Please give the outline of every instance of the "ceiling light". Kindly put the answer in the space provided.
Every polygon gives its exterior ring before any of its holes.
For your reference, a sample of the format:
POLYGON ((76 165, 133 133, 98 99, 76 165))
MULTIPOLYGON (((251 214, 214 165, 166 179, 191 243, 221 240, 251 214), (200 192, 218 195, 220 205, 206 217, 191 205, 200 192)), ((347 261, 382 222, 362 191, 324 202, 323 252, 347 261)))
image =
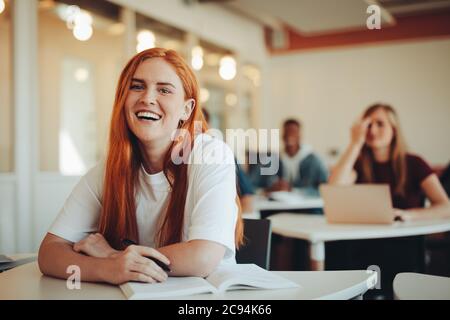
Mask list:
POLYGON ((136 47, 136 50, 138 53, 151 48, 155 47, 155 41, 156 41, 154 33, 148 30, 142 30, 137 34, 137 39, 138 43, 136 47))
POLYGON ((89 72, 87 69, 83 68, 79 68, 75 70, 74 76, 77 82, 83 83, 84 82, 89 79, 89 72))
POLYGON ((4 11, 5 7, 5 4, 4 0, 0 0, 0 14, 4 11))
POLYGON ((80 41, 86 41, 90 39, 93 33, 93 30, 91 26, 89 25, 75 25, 74 29, 73 30, 73 34, 76 39, 80 41))
POLYGON ((225 56, 220 60, 219 75, 225 80, 232 80, 236 75, 236 62, 234 58, 230 56, 225 56))
POLYGON ((210 95, 209 90, 205 88, 201 88, 200 91, 200 99, 201 103, 206 103, 209 99, 210 95))
POLYGON ((233 93, 228 93, 225 98, 225 101, 227 105, 232 107, 236 106, 237 102, 237 95, 233 93))

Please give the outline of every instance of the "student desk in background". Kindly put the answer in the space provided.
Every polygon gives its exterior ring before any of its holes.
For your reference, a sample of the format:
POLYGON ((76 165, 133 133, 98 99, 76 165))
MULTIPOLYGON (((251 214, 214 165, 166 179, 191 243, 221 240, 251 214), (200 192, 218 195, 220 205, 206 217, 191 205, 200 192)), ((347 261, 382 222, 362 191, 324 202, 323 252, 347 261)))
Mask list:
POLYGON ((289 211, 320 210, 323 208, 323 199, 317 196, 315 197, 297 197, 293 196, 290 200, 271 200, 261 195, 257 195, 259 196, 255 196, 254 205, 254 210, 260 213, 260 218, 265 218, 272 214, 289 211))
POLYGON ((394 297, 398 300, 450 300, 450 278, 416 273, 400 273, 396 275, 393 283, 394 297))
MULTIPOLYGON (((300 284, 302 288, 270 290, 243 290, 231 291, 216 295, 210 294, 193 295, 173 298, 178 300, 286 300, 309 299, 359 299, 369 289, 374 287, 377 281, 377 273, 365 270, 358 270, 354 271, 326 271, 318 272, 304 271, 300 272, 296 271, 276 272, 278 274, 300 284)), ((119 287, 107 284, 81 283, 81 289, 68 290, 66 286, 66 281, 49 277, 43 276, 39 270, 37 262, 32 262, 4 272, 0 274, 0 300, 13 299, 30 299, 34 300, 47 299, 126 299, 119 287)))
POLYGON ((272 232, 282 236, 305 240, 309 242, 310 251, 311 270, 319 271, 324 270, 325 254, 325 241, 352 240, 386 238, 425 235, 450 231, 450 219, 441 219, 407 222, 396 222, 391 225, 347 224, 328 224, 324 216, 305 214, 280 213, 269 217, 272 223, 272 232))

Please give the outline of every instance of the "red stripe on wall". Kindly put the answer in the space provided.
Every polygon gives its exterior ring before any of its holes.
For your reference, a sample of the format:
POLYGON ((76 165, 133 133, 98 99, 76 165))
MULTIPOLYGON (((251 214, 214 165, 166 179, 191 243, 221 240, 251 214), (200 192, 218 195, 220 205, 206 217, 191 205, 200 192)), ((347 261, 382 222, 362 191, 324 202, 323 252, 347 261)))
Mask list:
POLYGON ((450 36, 450 11, 435 13, 426 15, 403 17, 396 18, 396 25, 372 30, 368 29, 335 33, 323 34, 315 36, 309 36, 303 35, 289 27, 285 28, 289 40, 289 44, 287 48, 280 49, 271 47, 271 29, 266 28, 265 33, 265 39, 268 50, 273 54, 287 53, 293 51, 342 46, 361 44, 385 42, 413 39, 426 38, 432 38, 444 36, 450 36))

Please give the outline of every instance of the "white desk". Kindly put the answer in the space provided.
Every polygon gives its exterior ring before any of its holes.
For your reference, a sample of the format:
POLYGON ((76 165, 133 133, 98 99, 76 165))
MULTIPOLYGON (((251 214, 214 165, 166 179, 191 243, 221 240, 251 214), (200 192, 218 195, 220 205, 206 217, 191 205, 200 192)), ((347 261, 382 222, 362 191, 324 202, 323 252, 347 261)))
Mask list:
POLYGON ((393 283, 394 299, 405 300, 450 300, 450 278, 445 277, 428 275, 415 273, 400 273, 396 275, 393 283))
POLYGON ((324 270, 325 252, 325 241, 367 239, 401 237, 423 235, 450 231, 450 219, 440 219, 423 221, 407 222, 396 222, 391 225, 334 224, 328 224, 323 216, 303 214, 299 214, 282 213, 268 217, 272 222, 272 232, 287 237, 302 239, 308 241, 310 246, 311 270, 324 270))
MULTIPOLYGON (((357 271, 293 272, 274 272, 298 283, 303 287, 292 289, 264 290, 246 290, 232 291, 221 294, 207 294, 195 295, 173 298, 183 300, 285 300, 308 299, 350 299, 359 297, 376 284, 378 274, 364 270, 357 271)), ((125 297, 117 286, 91 283, 81 283, 81 289, 69 290, 66 286, 66 281, 41 275, 36 261, 18 267, 0 274, 0 300, 13 299, 31 299, 35 300, 48 299, 125 299, 125 297)))
POLYGON ((269 200, 265 197, 261 196, 256 196, 254 203, 254 208, 256 211, 267 210, 274 210, 278 211, 289 210, 312 209, 318 209, 323 208, 323 199, 319 197, 310 197, 300 198, 294 201, 281 201, 269 200))

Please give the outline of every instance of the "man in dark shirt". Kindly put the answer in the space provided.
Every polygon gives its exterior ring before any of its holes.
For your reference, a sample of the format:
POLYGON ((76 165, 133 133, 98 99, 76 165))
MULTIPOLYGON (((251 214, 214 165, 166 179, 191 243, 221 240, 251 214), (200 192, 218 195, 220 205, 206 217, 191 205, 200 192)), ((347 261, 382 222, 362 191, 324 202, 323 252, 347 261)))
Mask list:
POLYGON ((320 184, 326 182, 328 178, 328 171, 325 164, 309 145, 302 143, 301 135, 302 127, 300 122, 295 119, 287 119, 283 125, 283 133, 284 151, 276 157, 273 157, 274 161, 279 161, 278 172, 273 176, 264 176, 260 174, 260 167, 256 166, 252 167, 251 176, 257 186, 264 188, 268 191, 289 191, 293 188, 301 189, 313 195, 318 195, 318 189, 320 184))

